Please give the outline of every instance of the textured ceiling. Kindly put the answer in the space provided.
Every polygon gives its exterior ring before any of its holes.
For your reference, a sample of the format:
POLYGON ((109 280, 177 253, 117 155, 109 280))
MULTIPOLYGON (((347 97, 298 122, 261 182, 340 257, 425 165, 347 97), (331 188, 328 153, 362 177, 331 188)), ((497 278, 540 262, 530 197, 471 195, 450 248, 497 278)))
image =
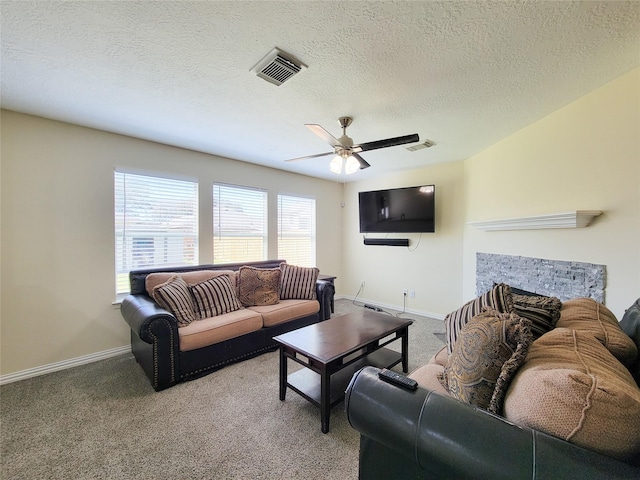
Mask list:
POLYGON ((1 1, 1 104, 3 108, 320 177, 337 179, 327 170, 331 156, 284 164, 284 159, 332 150, 303 125, 317 122, 335 136, 340 136, 338 116, 353 116, 354 122, 347 133, 358 143, 415 133, 436 143, 434 147, 409 153, 403 145, 361 154, 373 166, 348 177, 347 181, 382 175, 393 170, 464 159, 640 65, 640 2, 530 1, 523 2, 287 1, 196 1, 156 2, 148 1, 1 1), (309 67, 278 88, 249 71, 275 46, 293 55, 309 67))

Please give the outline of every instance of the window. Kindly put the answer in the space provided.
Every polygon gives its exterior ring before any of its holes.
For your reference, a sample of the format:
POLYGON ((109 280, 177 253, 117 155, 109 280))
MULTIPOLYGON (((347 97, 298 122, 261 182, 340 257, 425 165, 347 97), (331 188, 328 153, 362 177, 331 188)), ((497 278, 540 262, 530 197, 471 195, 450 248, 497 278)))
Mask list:
POLYGON ((284 195, 278 195, 278 258, 285 259, 289 264, 303 266, 314 267, 316 262, 316 199, 284 195))
POLYGON ((129 292, 128 272, 134 269, 180 265, 194 265, 198 263, 198 186, 196 182, 115 171, 114 177, 115 189, 115 234, 116 256, 116 294, 125 294, 129 292))
POLYGON ((224 263, 263 260, 267 259, 267 191, 223 184, 213 184, 213 249, 214 263, 224 263))

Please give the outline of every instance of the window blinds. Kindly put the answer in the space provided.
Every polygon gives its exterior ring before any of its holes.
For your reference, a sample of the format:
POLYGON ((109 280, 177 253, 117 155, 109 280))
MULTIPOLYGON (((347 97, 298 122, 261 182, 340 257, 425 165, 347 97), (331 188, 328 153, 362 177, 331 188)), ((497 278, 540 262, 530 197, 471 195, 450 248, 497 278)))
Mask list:
POLYGON ((115 171, 114 179, 115 197, 116 294, 125 294, 129 292, 128 274, 130 270, 166 266, 198 264, 198 186, 197 182, 115 171))
POLYGON ((222 263, 267 260, 267 192, 263 190, 217 183, 213 187, 213 249, 214 263, 222 263))
POLYGON ((316 263, 316 199, 279 194, 278 199, 278 258, 285 259, 288 263, 293 265, 313 267, 316 263))

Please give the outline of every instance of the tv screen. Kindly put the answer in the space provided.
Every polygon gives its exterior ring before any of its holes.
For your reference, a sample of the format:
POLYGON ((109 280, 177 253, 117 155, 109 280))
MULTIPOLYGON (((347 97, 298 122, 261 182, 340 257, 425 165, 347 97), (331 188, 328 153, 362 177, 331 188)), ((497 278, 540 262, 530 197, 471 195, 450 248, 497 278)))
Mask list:
POLYGON ((373 191, 359 192, 359 207, 360 233, 402 233, 435 232, 435 185, 429 185, 411 187, 373 191))

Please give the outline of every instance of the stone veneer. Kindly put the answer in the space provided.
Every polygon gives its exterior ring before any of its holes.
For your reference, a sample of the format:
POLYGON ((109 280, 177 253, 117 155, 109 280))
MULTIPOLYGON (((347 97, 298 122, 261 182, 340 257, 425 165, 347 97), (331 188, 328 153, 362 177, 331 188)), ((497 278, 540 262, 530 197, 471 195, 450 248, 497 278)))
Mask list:
POLYGON ((562 302, 572 298, 585 297, 591 298, 604 304, 606 279, 606 266, 581 262, 561 261, 527 257, 483 253, 477 252, 476 257, 476 294, 479 295, 491 289, 495 283, 505 283, 511 286, 539 294, 558 297, 562 302))

